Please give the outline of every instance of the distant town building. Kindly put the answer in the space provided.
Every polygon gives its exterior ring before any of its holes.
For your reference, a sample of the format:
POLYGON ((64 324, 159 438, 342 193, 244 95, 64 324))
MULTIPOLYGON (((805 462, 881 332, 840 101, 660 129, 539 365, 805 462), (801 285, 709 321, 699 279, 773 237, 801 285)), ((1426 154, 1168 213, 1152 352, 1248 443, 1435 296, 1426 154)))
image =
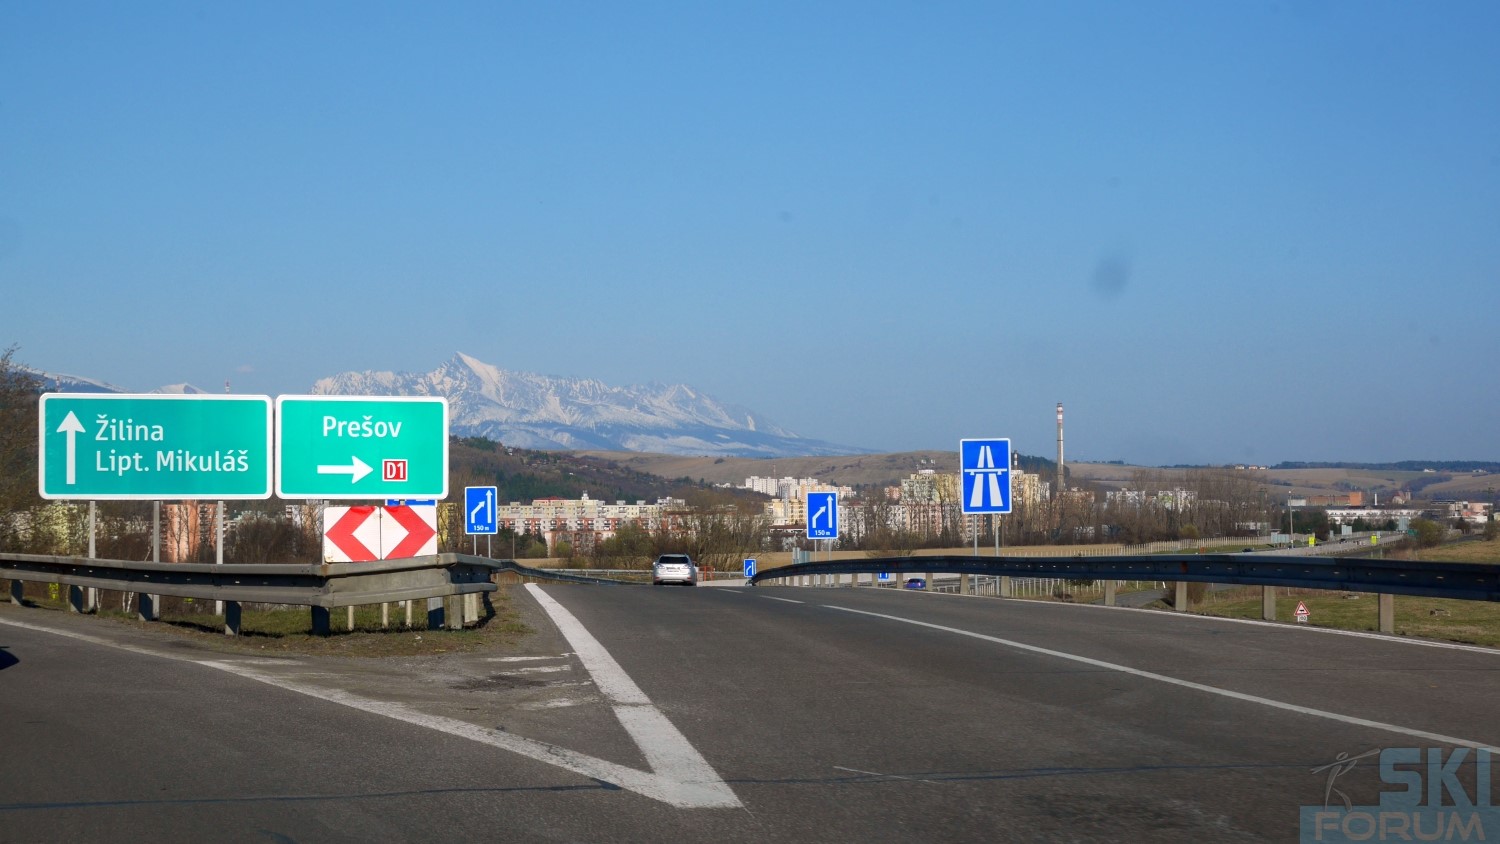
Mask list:
POLYGON ((612 504, 590 498, 586 491, 579 500, 551 497, 533 500, 530 504, 514 502, 496 508, 498 526, 519 533, 530 533, 546 537, 550 547, 558 539, 567 539, 577 547, 613 537, 621 526, 634 523, 651 532, 681 530, 687 504, 679 499, 667 498, 659 499, 654 503, 617 501, 612 504))

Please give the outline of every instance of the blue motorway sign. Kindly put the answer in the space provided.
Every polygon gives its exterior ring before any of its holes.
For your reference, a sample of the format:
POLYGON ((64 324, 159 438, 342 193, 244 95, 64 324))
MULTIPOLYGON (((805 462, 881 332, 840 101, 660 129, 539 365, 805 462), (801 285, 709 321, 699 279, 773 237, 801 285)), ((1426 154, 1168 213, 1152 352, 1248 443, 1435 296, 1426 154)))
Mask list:
POLYGON ((465 516, 464 531, 466 535, 493 535, 498 533, 498 522, 496 505, 497 486, 465 487, 465 516))
POLYGON ((756 560, 752 558, 748 558, 743 560, 744 572, 744 577, 751 578, 756 574, 756 560))
POLYGON ((838 492, 808 492, 806 501, 807 521, 807 539, 837 539, 839 534, 838 511, 838 492))
POLYGON ((966 514, 1002 514, 1011 512, 1011 486, 1010 481, 1011 447, 1009 438, 991 439, 962 439, 960 445, 961 471, 961 496, 962 512, 966 514))

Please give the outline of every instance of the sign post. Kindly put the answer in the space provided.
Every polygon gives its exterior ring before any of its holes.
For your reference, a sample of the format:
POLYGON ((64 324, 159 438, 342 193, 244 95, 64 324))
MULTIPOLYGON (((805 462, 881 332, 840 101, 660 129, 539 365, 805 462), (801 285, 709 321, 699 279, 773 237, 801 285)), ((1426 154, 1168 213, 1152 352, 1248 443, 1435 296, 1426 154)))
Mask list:
POLYGON ((126 394, 49 394, 39 397, 39 494, 46 499, 93 500, 265 499, 271 496, 271 398, 262 396, 126 394))
POLYGON ((276 495, 288 499, 401 499, 446 498, 448 490, 448 407, 445 397, 280 396, 276 398, 276 495))

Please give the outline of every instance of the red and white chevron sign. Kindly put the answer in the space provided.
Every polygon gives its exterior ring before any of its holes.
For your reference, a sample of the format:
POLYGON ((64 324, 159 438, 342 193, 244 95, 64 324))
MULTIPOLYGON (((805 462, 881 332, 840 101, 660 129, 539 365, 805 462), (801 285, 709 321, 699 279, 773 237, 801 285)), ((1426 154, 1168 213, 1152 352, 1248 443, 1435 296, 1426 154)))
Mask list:
POLYGON ((323 521, 324 537, 323 557, 325 562, 365 562, 386 559, 396 559, 437 554, 436 506, 406 506, 384 507, 366 505, 362 506, 329 506, 324 509, 323 521))

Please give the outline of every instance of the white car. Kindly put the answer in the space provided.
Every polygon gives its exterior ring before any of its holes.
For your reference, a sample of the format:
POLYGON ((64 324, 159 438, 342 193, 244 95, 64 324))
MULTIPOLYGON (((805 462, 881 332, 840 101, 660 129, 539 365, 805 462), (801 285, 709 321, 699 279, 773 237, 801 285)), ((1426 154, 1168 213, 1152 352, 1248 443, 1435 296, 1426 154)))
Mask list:
POLYGON ((663 585, 669 583, 677 583, 690 586, 695 586, 697 582, 697 569, 688 555, 682 554, 669 554, 659 556, 653 565, 653 585, 663 585))

